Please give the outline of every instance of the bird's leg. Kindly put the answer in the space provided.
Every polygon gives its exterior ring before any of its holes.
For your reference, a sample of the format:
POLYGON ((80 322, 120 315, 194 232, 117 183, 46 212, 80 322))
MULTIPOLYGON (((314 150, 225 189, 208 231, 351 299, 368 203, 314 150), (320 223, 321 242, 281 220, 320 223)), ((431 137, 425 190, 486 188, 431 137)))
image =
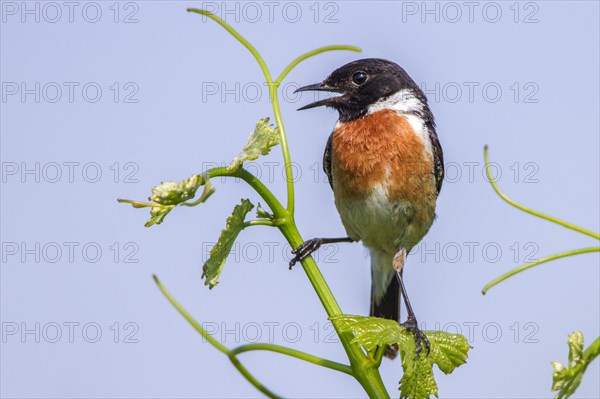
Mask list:
POLYGON ((312 254, 314 252, 323 244, 337 243, 344 242, 353 242, 354 240, 349 237, 342 238, 314 238, 306 241, 300 245, 300 246, 291 252, 295 255, 291 260, 289 264, 290 271, 297 262, 301 261, 312 254))
POLYGON ((401 294, 404 298, 408 316, 406 322, 400 324, 409 331, 412 332, 415 338, 416 350, 416 355, 418 356, 422 350, 421 342, 422 340, 427 350, 427 355, 429 355, 430 349, 430 344, 428 339, 424 333, 418 328, 418 324, 407 294, 402 275, 402 270, 406 257, 406 249, 401 249, 394 258, 393 265, 396 271, 396 275, 399 283, 401 294))

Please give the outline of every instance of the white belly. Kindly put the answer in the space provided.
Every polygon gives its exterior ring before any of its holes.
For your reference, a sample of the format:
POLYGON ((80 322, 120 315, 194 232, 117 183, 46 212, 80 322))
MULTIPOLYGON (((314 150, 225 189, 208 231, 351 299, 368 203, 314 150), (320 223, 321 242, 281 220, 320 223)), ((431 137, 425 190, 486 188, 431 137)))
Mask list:
POLYGON ((435 204, 431 205, 409 203, 405 201, 389 201, 385 187, 378 184, 371 194, 363 198, 351 198, 336 195, 335 203, 346 231, 350 237, 356 240, 362 240, 367 247, 379 250, 394 255, 401 247, 408 251, 422 239, 429 229, 433 221, 435 204))

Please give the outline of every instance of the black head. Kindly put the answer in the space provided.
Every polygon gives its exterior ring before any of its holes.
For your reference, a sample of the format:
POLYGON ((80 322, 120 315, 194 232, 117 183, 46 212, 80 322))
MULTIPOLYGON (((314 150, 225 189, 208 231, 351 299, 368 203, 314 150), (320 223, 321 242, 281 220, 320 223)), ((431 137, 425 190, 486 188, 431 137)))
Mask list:
POLYGON ((322 106, 334 107, 339 113, 340 121, 344 122, 359 118, 367 113, 370 106, 400 92, 408 96, 405 100, 411 99, 426 106, 426 98, 421 90, 403 68, 393 62, 382 59, 362 59, 347 64, 333 71, 323 82, 299 88, 296 92, 313 90, 340 93, 341 95, 314 102, 300 108, 302 110, 322 106))

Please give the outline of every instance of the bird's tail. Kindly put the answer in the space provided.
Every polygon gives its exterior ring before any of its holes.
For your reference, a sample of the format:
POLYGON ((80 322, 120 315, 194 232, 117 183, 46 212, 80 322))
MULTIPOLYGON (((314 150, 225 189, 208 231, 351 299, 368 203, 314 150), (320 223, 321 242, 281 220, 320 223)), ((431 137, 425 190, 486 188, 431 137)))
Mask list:
MULTIPOLYGON (((395 271, 392 265, 394 256, 376 249, 370 249, 372 278, 371 299, 371 306, 370 315, 376 317, 394 320, 399 322, 400 318, 400 290, 398 281, 395 275, 395 271)), ((398 348, 396 344, 386 347, 385 356, 393 360, 398 355, 398 348)))

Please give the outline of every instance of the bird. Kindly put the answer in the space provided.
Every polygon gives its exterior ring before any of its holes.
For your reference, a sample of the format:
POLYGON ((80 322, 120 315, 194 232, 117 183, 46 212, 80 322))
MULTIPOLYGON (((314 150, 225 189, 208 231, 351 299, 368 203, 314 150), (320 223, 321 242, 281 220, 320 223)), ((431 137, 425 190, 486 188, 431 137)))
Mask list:
MULTIPOLYGON (((338 95, 312 102, 298 109, 303 110, 324 106, 337 110, 339 117, 327 142, 323 157, 323 168, 334 194, 334 201, 347 235, 339 238, 315 238, 305 241, 293 251, 289 267, 309 256, 323 244, 361 241, 370 253, 372 282, 370 315, 395 320, 414 335, 417 357, 422 350, 421 341, 429 354, 430 344, 426 335, 420 330, 403 281, 403 270, 408 253, 419 243, 429 230, 434 220, 437 199, 441 189, 444 175, 443 153, 436 131, 436 125, 425 94, 403 68, 388 59, 368 58, 350 62, 333 71, 324 81, 298 88, 295 92, 314 91, 334 92, 338 95), (407 321, 400 323, 400 303, 402 296, 407 310, 407 321)), ((393 359, 398 355, 398 345, 390 345, 385 350, 385 357, 393 359)))

